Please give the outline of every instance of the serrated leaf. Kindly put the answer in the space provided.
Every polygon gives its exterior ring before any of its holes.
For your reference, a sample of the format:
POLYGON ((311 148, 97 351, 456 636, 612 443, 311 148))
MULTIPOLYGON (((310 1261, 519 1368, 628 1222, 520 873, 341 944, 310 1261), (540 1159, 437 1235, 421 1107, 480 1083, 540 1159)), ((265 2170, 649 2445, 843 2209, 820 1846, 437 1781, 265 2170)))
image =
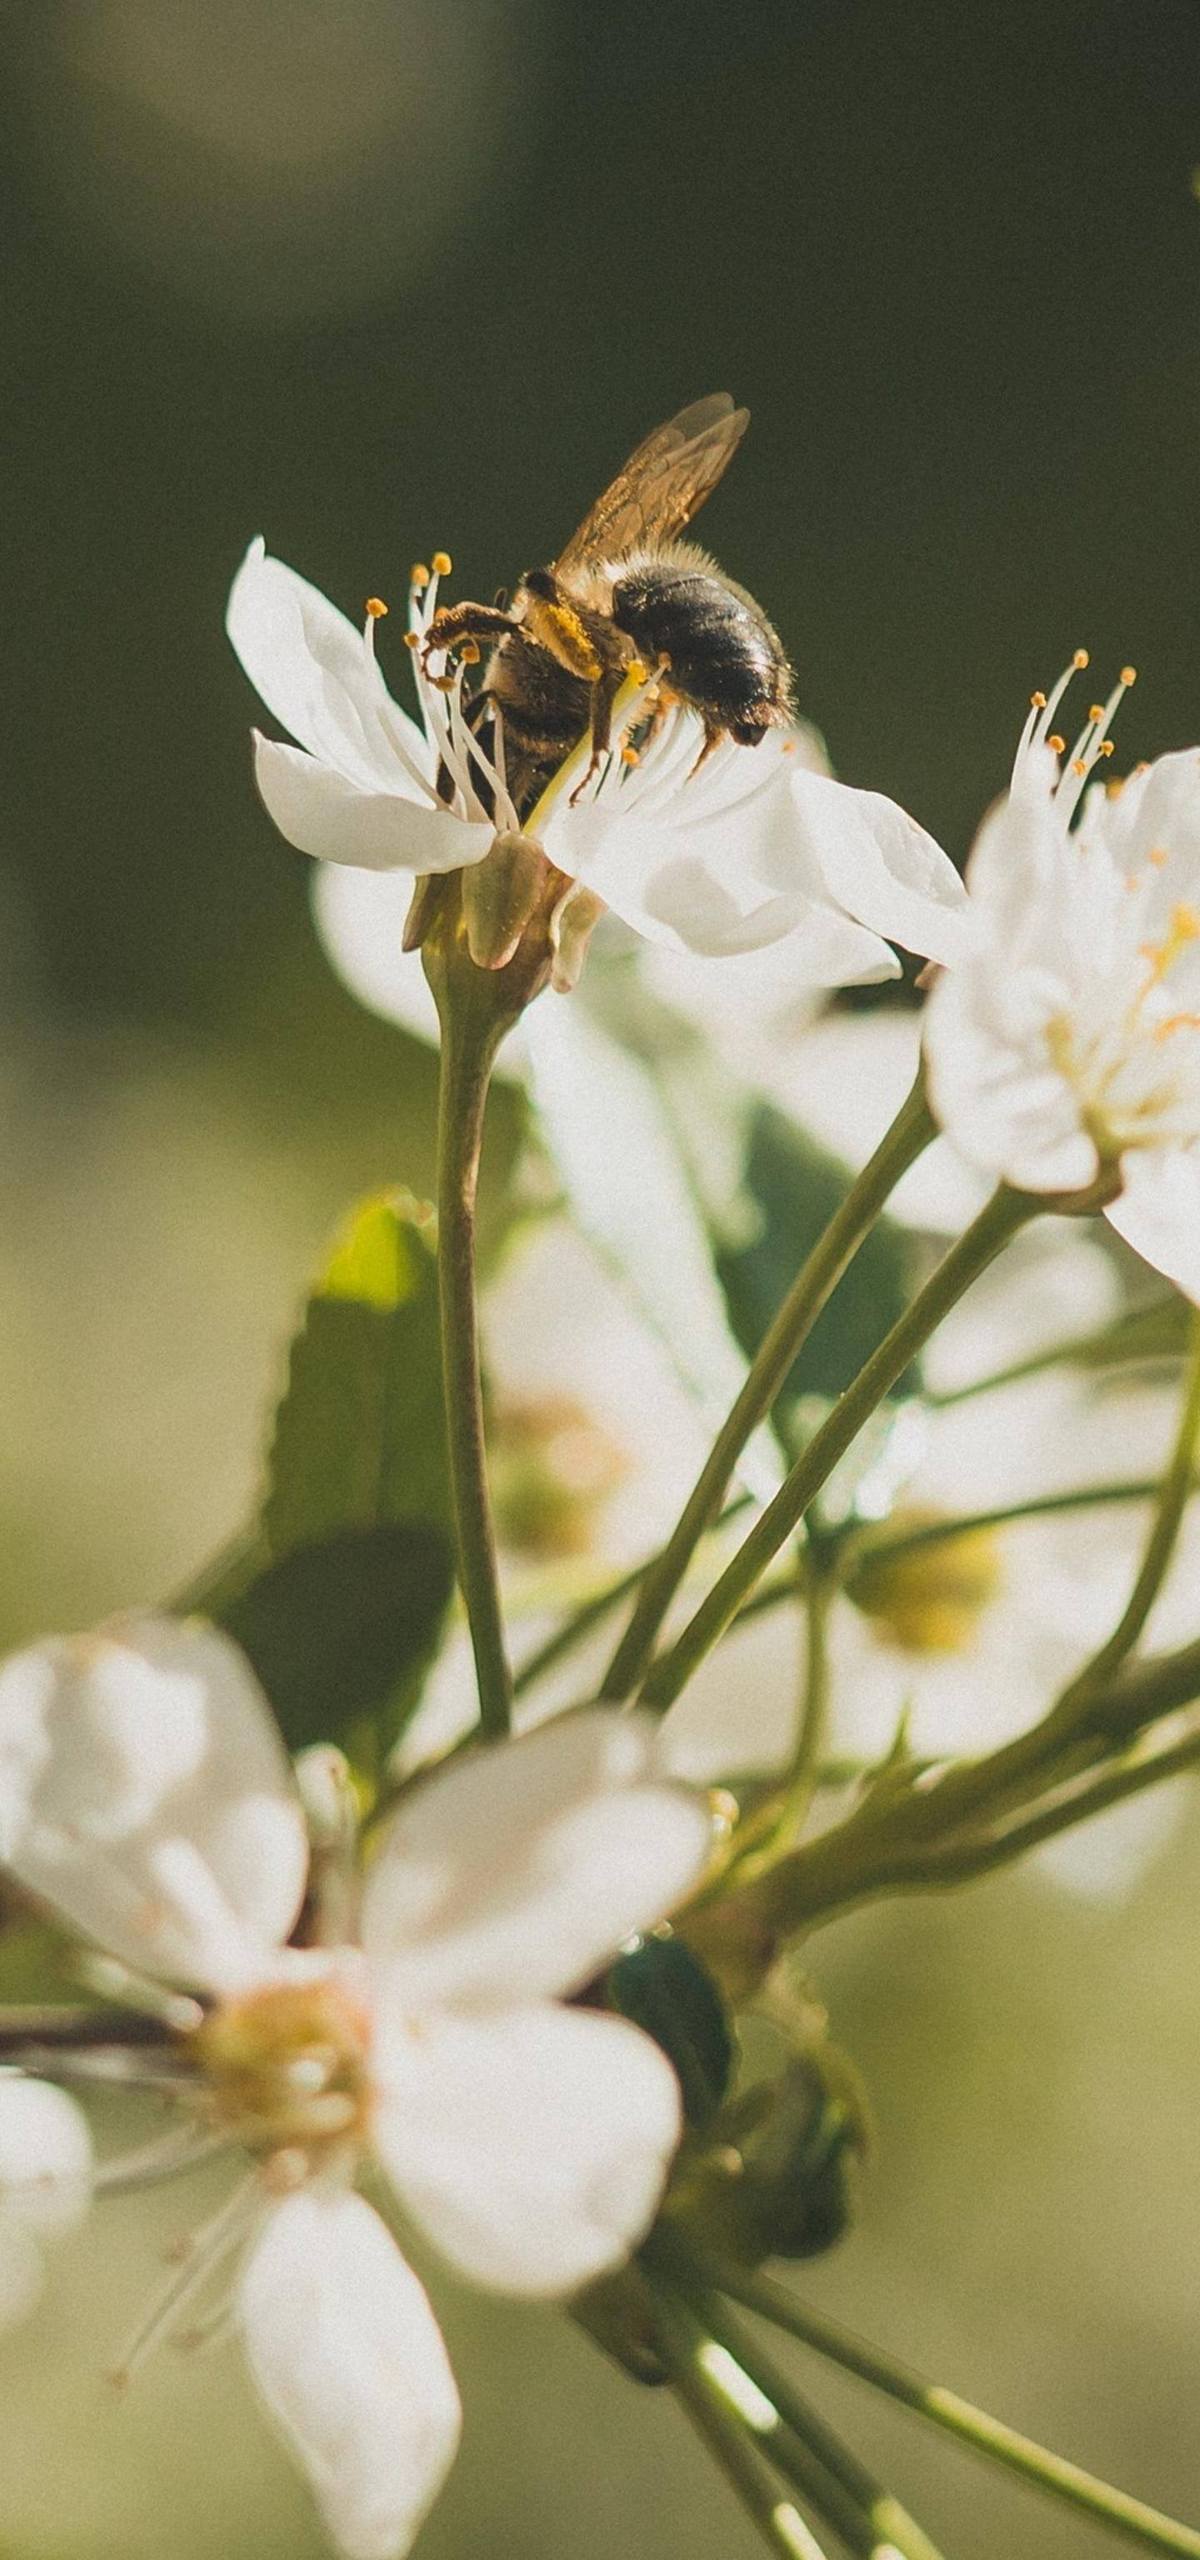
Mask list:
POLYGON ((612 2005, 653 2037, 672 2062, 680 2080, 685 2114, 690 2126, 704 2125, 714 2112, 728 2087, 734 2056, 733 2039, 723 1998, 704 1964, 681 1940, 664 1931, 645 1938, 610 1967, 606 1988, 612 2005))
MULTIPOLYGON (((852 1177, 841 1161, 814 1142, 772 1104, 756 1097, 747 1111, 742 1179, 743 1198, 752 1213, 735 1241, 718 1244, 717 1262, 734 1331, 745 1352, 752 1357, 800 1267, 847 1192, 852 1177)), ((849 1384, 910 1299, 916 1249, 907 1231, 884 1217, 866 1239, 793 1366, 782 1397, 785 1407, 806 1394, 832 1399, 849 1384)))
POLYGON ((276 1712, 288 1746, 295 1750, 321 1738, 346 1743, 355 1726, 370 1718, 376 1750, 386 1754, 398 1737, 415 1694, 417 1676, 433 1652, 453 1587, 453 1553, 446 1533, 431 1523, 385 1523, 335 1532, 273 1561, 221 1613, 221 1622, 246 1652, 276 1712))
POLYGON ((287 1387, 276 1418, 261 1525, 271 1557, 279 1558, 349 1528, 367 1529, 403 1521, 449 1526, 450 1508, 441 1378, 436 1261, 431 1213, 404 1192, 370 1198, 347 1221, 312 1295, 291 1351, 287 1387))

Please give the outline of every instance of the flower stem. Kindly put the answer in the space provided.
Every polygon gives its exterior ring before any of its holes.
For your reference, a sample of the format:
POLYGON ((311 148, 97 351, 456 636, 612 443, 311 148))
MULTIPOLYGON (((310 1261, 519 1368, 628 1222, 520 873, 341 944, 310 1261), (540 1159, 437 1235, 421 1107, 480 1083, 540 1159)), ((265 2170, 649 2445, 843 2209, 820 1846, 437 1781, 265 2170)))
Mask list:
POLYGON ((1173 1449, 1162 1480, 1147 1542, 1130 1597, 1114 1632, 1071 1684, 1059 1704, 1062 1709, 1082 1704, 1102 1688, 1137 1644, 1170 1565, 1189 1498, 1193 1490, 1196 1447, 1200 1431, 1200 1309, 1191 1314, 1189 1354, 1179 1420, 1173 1449))
POLYGON ((469 1002, 469 983, 461 975, 444 978, 431 976, 441 1020, 437 1147, 438 1262, 444 1394, 458 1571, 475 1660, 483 1735, 493 1740, 508 1733, 511 1721, 512 1680, 504 1643, 495 1542, 487 1480, 476 1291, 476 1197, 485 1110, 492 1064, 507 1022, 492 1008, 469 1002))
POLYGON ((684 2303, 665 2288, 654 2287, 658 2343, 677 2394, 697 2430, 772 2552, 788 2560, 828 2560, 827 2554, 791 2500, 783 2496, 746 2418, 746 2401, 733 2360, 713 2356, 714 2343, 684 2303))
POLYGON ((717 1514, 743 1449, 770 1410, 798 1354, 844 1271, 876 1222, 896 1183, 934 1136, 935 1128, 920 1078, 800 1270, 768 1330, 667 1545, 643 1581, 637 1605, 601 1685, 600 1696, 615 1703, 630 1697, 649 1661, 654 1642, 698 1542, 717 1514))
POLYGON ((796 2300, 778 2281, 732 2268, 709 2268, 710 2280, 731 2298, 798 2339, 819 2354, 916 2412, 929 2422, 1065 2502, 1084 2511, 1144 2547, 1181 2556, 1181 2560, 1200 2560, 1200 2533, 1098 2479, 987 2414, 956 2393, 938 2385, 796 2300))
POLYGON ((672 1704, 699 1663, 726 1628, 785 1539, 792 1534, 859 1431, 943 1319, 1009 1239, 1040 1210, 1044 1203, 1002 1186, 949 1252, 840 1398, 675 1644, 651 1668, 641 1691, 642 1701, 661 1710, 672 1704))

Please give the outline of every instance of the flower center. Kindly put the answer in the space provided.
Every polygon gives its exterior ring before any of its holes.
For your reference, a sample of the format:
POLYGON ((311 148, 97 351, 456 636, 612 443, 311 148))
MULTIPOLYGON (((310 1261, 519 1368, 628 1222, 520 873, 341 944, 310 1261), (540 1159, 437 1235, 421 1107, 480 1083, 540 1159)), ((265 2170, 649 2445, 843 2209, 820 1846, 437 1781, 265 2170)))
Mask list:
POLYGON ((332 2146, 363 2137, 370 2103, 370 2019, 343 1982, 327 1977, 311 1983, 270 1986, 217 2007, 194 2033, 193 2049, 206 2078, 212 2111, 219 2128, 251 2152, 270 2154, 286 2149, 332 2146))
MULTIPOLYGON (((848 1597, 905 1651, 952 1655, 968 1648, 984 1610, 995 1597, 1002 1581, 1002 1565, 995 1531, 974 1528, 955 1537, 933 1538, 891 1555, 884 1552, 873 1558, 868 1548, 847 1580, 848 1597)), ((936 1527, 943 1516, 932 1507, 915 1505, 892 1514, 888 1535, 936 1527)))

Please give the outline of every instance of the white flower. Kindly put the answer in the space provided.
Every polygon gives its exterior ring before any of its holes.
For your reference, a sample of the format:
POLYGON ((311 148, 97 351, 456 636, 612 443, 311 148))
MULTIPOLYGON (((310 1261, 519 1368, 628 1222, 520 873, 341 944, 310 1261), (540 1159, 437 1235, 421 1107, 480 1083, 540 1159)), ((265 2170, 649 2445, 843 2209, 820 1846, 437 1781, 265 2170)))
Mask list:
POLYGON ((0 2333, 18 2325, 35 2306, 44 2282, 43 2243, 64 2236, 81 2220, 87 2209, 91 2185, 91 2142, 85 2117, 72 2099, 60 2089, 13 2074, 0 2073, 0 2333))
POLYGON ((927 1011, 926 1046, 934 1107, 944 1129, 973 1163, 1024 1190, 1079 1193, 1111 1171, 1121 1187, 1105 1214, 1142 1257, 1200 1301, 1200 749, 1171 754, 1138 771, 1112 793, 1085 785, 1108 747, 1107 726, 1133 671, 1127 670, 1106 705, 1095 705, 1062 775, 1048 726, 1070 675, 1069 669, 1046 703, 1038 696, 1021 741, 1009 794, 985 822, 968 866, 973 941, 969 953, 935 989, 927 1011))
MULTIPOLYGON (((773 733, 753 750, 726 741, 700 762, 703 726, 691 711, 674 708, 636 759, 626 741, 654 686, 653 675, 618 708, 611 751, 596 774, 579 785, 573 756, 524 823, 553 865, 654 943, 711 956, 745 953, 788 936, 813 947, 818 983, 834 984, 895 973, 885 934, 942 961, 955 957, 961 936, 963 892, 952 866, 926 833, 885 797, 838 784, 803 763, 809 732, 773 733)), ((257 543, 252 545, 231 590, 226 627, 242 664, 267 706, 301 744, 291 747, 255 735, 256 774, 268 810, 289 842, 320 859, 376 872, 441 873, 473 866, 520 824, 506 785, 502 733, 492 762, 467 728, 460 671, 441 679, 425 673, 420 645, 432 617, 444 554, 410 590, 412 661, 422 719, 419 728, 390 697, 373 649, 379 601, 372 598, 362 635, 312 587, 257 543), (439 766, 448 803, 437 796, 439 766)), ((576 975, 570 893, 558 916, 563 984, 576 975)), ((812 962, 798 971, 812 984, 812 962)))
POLYGON ((200 1996, 181 2049, 195 2063, 202 2121, 255 2158, 132 2348, 127 2367, 223 2272, 258 2390, 308 2476, 331 2534, 351 2560, 382 2560, 407 2548, 452 2459, 460 2427, 457 2394, 429 2302, 377 2213, 351 2189, 359 2162, 372 2157, 402 2208, 456 2267, 482 2284, 525 2295, 564 2295, 623 2258, 649 2225, 681 2127, 678 2082, 657 2045, 621 2018, 562 2003, 588 1983, 630 1934, 655 1922, 695 1884, 709 1854, 709 1816, 698 1798, 653 1774, 653 1727, 597 1709, 461 1761, 403 1801, 365 1875, 358 1946, 296 1949, 287 1945, 305 1890, 307 1855, 301 1798, 265 1701, 238 1649, 210 1628, 145 1619, 108 1635, 31 1647, 0 1671, 0 1849, 15 1875, 84 1933, 140 1970, 200 1996))

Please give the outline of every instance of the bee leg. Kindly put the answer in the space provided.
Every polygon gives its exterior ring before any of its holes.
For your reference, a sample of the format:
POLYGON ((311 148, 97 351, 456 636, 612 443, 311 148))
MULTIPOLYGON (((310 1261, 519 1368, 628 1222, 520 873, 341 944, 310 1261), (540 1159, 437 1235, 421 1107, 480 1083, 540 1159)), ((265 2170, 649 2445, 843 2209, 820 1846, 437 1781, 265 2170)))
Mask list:
POLYGON ((455 652, 474 647, 477 653, 482 645, 502 638, 520 627, 513 616, 496 608, 471 603, 439 608, 433 615, 421 638, 421 662, 427 670, 430 655, 455 652))
POLYGON ((569 805, 574 806, 610 749, 613 702, 623 680, 625 671, 621 664, 605 669, 595 684, 592 697, 591 735, 591 753, 586 770, 571 795, 569 805))
POLYGON ((706 718, 704 726, 704 740, 700 751, 687 777, 692 778, 701 768, 715 749, 729 734, 725 723, 706 718))

